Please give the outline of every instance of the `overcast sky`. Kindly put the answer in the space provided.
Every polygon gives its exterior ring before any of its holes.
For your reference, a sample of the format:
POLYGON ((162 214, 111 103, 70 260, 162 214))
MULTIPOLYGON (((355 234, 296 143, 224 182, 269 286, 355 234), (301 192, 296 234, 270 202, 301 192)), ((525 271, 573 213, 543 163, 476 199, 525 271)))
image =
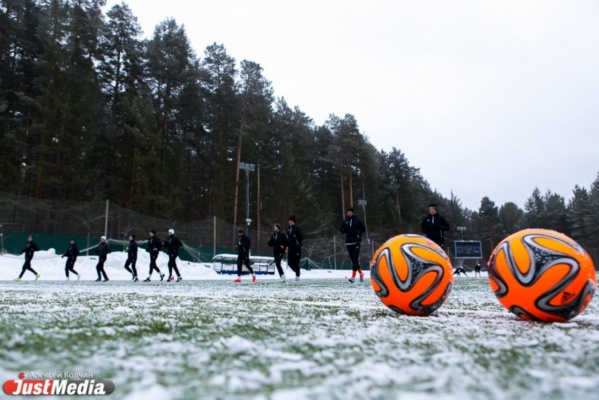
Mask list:
MULTIPOLYGON (((516 0, 482 1, 320 0, 126 0, 144 31, 144 37, 151 37, 157 24, 171 17, 184 26, 195 52, 202 59, 206 47, 213 43, 222 44, 238 63, 244 59, 260 63, 266 78, 271 81, 277 97, 284 97, 290 106, 297 106, 320 126, 331 114, 356 116, 361 131, 377 149, 389 151, 394 147, 400 149, 434 189, 448 198, 453 191, 465 207, 478 211, 482 197, 487 196, 499 206, 511 200, 521 207, 537 186, 543 194, 550 189, 570 200, 575 184, 589 189, 599 170, 599 1, 526 1, 516 0)), ((108 7, 122 2, 109 0, 108 7)))

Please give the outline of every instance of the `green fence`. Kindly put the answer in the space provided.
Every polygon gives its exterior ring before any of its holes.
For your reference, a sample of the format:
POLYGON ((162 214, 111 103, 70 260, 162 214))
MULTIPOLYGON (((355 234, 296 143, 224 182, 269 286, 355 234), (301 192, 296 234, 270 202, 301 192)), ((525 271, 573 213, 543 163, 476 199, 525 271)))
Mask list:
MULTIPOLYGON (((72 236, 40 234, 36 234, 33 239, 41 250, 55 249, 56 254, 61 255, 68 249, 70 240, 75 240, 80 250, 82 255, 95 255, 94 250, 99 243, 99 237, 72 236)), ((25 233, 0 233, 0 252, 19 255, 26 246, 29 234, 25 233)), ((179 252, 179 256, 182 260, 196 262, 211 262, 214 250, 212 247, 197 247, 185 245, 179 252)), ((127 251, 128 241, 120 240, 109 240, 109 244, 112 252, 127 251)), ((139 240, 140 251, 145 251, 145 240, 139 240)), ((228 252, 225 250, 221 249, 217 249, 217 252, 228 252)))
MULTIPOLYGON (((74 236, 41 234, 34 234, 34 240, 41 250, 55 249, 56 254, 61 255, 67 250, 70 240, 75 240, 80 250, 82 255, 95 255, 94 250, 99 243, 99 237, 74 236)), ((179 258, 186 261, 195 262, 211 263, 214 254, 232 253, 231 249, 221 248, 214 249, 213 247, 205 246, 192 246, 185 244, 179 251, 179 258)), ((7 253, 19 255, 26 245, 29 234, 27 233, 4 232, 0 234, 0 253, 7 253)), ((303 258, 300 265, 301 268, 306 270, 319 269, 326 269, 351 270, 351 264, 348 259, 345 260, 340 256, 338 261, 334 263, 329 260, 322 261, 303 258)), ((109 238, 108 241, 112 252, 126 251, 128 245, 128 241, 122 240, 114 240, 109 238)), ((369 268, 369 261, 365 257, 361 257, 361 265, 364 270, 369 268)), ((142 239, 137 241, 140 246, 140 251, 145 251, 144 247, 146 240, 142 239)), ((272 256, 272 253, 262 253, 254 255, 267 256, 272 256)))

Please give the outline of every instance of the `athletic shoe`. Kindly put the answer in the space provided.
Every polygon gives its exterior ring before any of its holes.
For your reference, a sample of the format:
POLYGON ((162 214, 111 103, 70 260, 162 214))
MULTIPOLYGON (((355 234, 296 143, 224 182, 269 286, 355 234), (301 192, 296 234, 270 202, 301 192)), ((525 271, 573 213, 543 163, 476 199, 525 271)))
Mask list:
POLYGON ((171 276, 169 276, 166 281, 169 282, 173 280, 173 277, 171 276))
POLYGON ((103 282, 107 282, 110 280, 107 278, 103 280, 103 282))
POLYGON ((255 283, 256 281, 256 276, 254 275, 252 275, 252 283, 255 283))
POLYGON ((21 280, 21 278, 17 277, 19 278, 13 279, 17 282, 20 282, 21 280))
POLYGON ((136 277, 136 276, 132 274, 132 281, 135 281, 136 277))
POLYGON ((136 275, 133 279, 133 282, 138 282, 139 280, 137 276, 136 275))
POLYGON ((176 281, 179 282, 183 279, 182 276, 179 276, 176 281))
POLYGON ((295 283, 299 283, 300 282, 300 278, 298 275, 295 279, 295 283))
POLYGON ((100 282, 101 280, 101 278, 98 278, 94 281, 96 282, 100 282))
POLYGON ((354 278, 350 278, 349 277, 348 282, 353 284, 355 281, 355 279, 354 278))
POLYGON ((234 280, 234 283, 241 283, 241 278, 238 278, 234 280))
POLYGON ((39 274, 37 274, 35 280, 36 281, 42 276, 39 274))
POLYGON ((80 279, 80 275, 78 273, 77 277, 77 281, 81 280, 80 279))
POLYGON ((283 274, 280 278, 281 282, 284 283, 285 281, 285 277, 283 274))
POLYGON ((165 276, 165 274, 161 273, 160 274, 160 280, 163 281, 165 276))
POLYGON ((142 282, 149 282, 152 280, 150 279, 152 278, 148 277, 142 282))
POLYGON ((66 277, 66 280, 67 282, 71 280, 70 279, 69 277, 66 277))
POLYGON ((362 282, 364 282, 364 273, 361 273, 359 277, 359 281, 362 282))

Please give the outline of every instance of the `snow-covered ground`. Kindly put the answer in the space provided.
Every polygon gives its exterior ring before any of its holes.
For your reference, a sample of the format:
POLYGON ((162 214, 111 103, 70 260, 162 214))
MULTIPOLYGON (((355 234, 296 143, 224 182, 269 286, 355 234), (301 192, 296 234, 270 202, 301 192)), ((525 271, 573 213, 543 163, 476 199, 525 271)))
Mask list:
MULTIPOLYGON (((60 257, 63 253, 50 249, 36 252, 31 264, 33 269, 42 276, 39 280, 66 281, 65 268, 66 258, 60 257)), ((177 265, 185 281, 186 280, 218 279, 225 280, 233 280, 232 275, 220 275, 213 270, 211 264, 190 262, 177 259, 177 265)), ((108 254, 104 267, 110 280, 118 280, 131 281, 131 274, 123 268, 127 257, 127 253, 119 251, 108 254)), ((24 255, 18 256, 10 254, 1 254, 0 259, 0 281, 13 279, 19 276, 24 262, 24 255)), ((90 251, 90 256, 80 255, 77 260, 74 269, 81 274, 81 280, 89 280, 94 281, 97 277, 96 266, 99 258, 90 251)), ((302 272, 302 278, 308 279, 327 278, 342 278, 352 271, 344 270, 311 270, 302 272)), ((146 251, 140 250, 138 254, 137 267, 139 279, 143 281, 148 275, 150 258, 146 251)), ((161 252, 157 260, 157 264, 161 271, 168 274, 168 258, 166 254, 161 252)), ((274 275, 260 275, 258 279, 279 280, 278 273, 274 275)), ((35 280, 35 275, 28 270, 23 277, 23 281, 35 280)), ((289 279, 295 274, 288 268, 285 273, 289 279)), ((160 279, 158 275, 155 271, 152 277, 153 282, 160 279)), ((71 273, 71 280, 77 279, 71 273)), ((367 278, 370 272, 365 271, 367 278)))
MULTIPOLYGON (((124 268, 125 254, 110 253, 106 267, 111 282, 95 283, 95 260, 82 257, 75 266, 84 275, 81 282, 64 282, 64 260, 50 252, 37 252, 32 265, 43 276, 37 283, 29 272, 21 283, 12 281, 19 273, 23 259, 7 255, 0 257, 0 340, 4 346, 0 358, 0 380, 16 379, 18 372, 50 373, 60 371, 93 374, 95 378, 113 380, 117 388, 111 398, 128 400, 179 399, 432 399, 436 400, 455 399, 599 399, 599 308, 596 297, 584 313, 565 324, 526 323, 504 309, 490 290, 486 279, 456 276, 455 287, 448 301, 430 317, 397 316, 376 298, 369 282, 352 284, 342 279, 348 271, 304 271, 302 283, 280 283, 277 277, 263 277, 256 283, 233 284, 230 276, 220 277, 204 265, 179 262, 184 279, 181 283, 133 283, 124 268)), ((147 274, 148 259, 140 253, 140 276, 147 274)), ((160 269, 166 268, 166 257, 159 261, 160 269)))

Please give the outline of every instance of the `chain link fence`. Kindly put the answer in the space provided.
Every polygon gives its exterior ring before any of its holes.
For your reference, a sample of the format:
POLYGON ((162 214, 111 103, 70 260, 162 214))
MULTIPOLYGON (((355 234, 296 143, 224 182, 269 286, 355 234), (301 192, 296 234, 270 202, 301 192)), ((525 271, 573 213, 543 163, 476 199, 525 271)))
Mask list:
MULTIPOLYGON (((34 234, 38 245, 43 249, 55 248, 57 254, 67 249, 69 239, 75 239, 81 248, 92 248, 98 244, 100 236, 105 235, 117 249, 126 247, 126 238, 129 233, 135 233, 138 243, 143 244, 150 230, 155 229, 158 237, 165 240, 169 228, 175 229, 177 236, 186 244, 180 258, 195 261, 210 262, 215 254, 236 252, 234 245, 236 226, 219 218, 191 221, 175 221, 147 216, 118 206, 108 202, 78 202, 37 199, 0 192, 0 251, 17 254, 24 247, 28 234, 34 234)), ((316 234, 311 233, 309 228, 304 227, 303 268, 342 269, 350 269, 350 263, 341 234, 322 236, 322 231, 316 234)), ((249 234, 252 239, 252 253, 258 255, 270 255, 271 249, 266 245, 272 232, 272 225, 249 230, 249 234)), ((360 262, 364 268, 368 268, 369 260, 376 246, 365 242, 360 262)))
MULTIPOLYGON (((74 237, 82 248, 89 248, 96 245, 104 234, 118 246, 126 247, 126 236, 130 233, 135 233, 139 243, 143 244, 151 229, 155 229, 159 237, 164 241, 168 229, 175 228, 178 237, 186 244, 181 259, 199 262, 210 262, 215 254, 236 252, 234 245, 236 228, 233 224, 218 218, 193 221, 176 221, 151 217, 118 206, 108 202, 74 202, 59 200, 42 200, 0 192, 0 252, 19 253, 23 247, 29 234, 36 234, 36 241, 42 249, 54 248, 58 254, 66 248, 70 239, 74 237)), ((329 222, 330 228, 327 232, 320 223, 313 231, 308 220, 303 226, 304 236, 302 268, 341 269, 350 269, 351 265, 344 245, 343 236, 337 233, 336 219, 329 222)), ((256 255, 271 255, 271 249, 266 245, 272 232, 271 224, 248 230, 252 241, 252 253, 256 255)), ((367 269, 373 253, 390 235, 369 231, 368 239, 363 241, 360 262, 363 268, 367 269)), ((598 268, 599 252, 595 249, 587 249, 598 268)), ((468 260, 464 263, 467 269, 472 269, 476 261, 468 260)), ((451 258, 453 251, 450 239, 447 246, 451 258)), ((482 259, 481 264, 486 263, 486 259, 482 259)), ((451 260, 455 264, 460 260, 451 260)))

